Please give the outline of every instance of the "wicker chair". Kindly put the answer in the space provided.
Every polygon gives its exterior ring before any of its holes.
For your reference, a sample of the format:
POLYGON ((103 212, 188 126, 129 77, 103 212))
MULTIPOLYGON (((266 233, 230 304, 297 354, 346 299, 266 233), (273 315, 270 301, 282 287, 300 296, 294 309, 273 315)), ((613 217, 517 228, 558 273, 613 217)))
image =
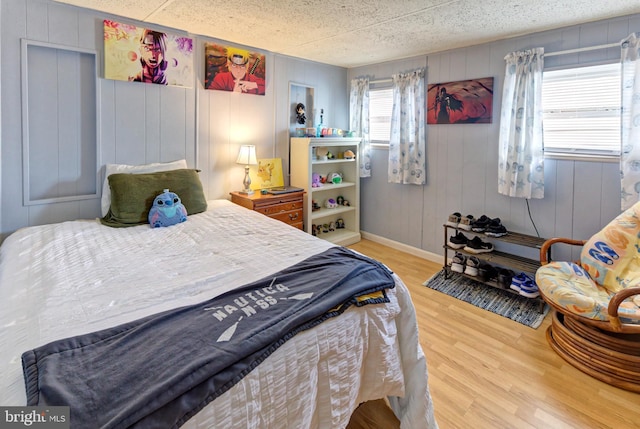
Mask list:
POLYGON ((542 297, 552 308, 552 322, 547 331, 547 338, 552 348, 569 363, 597 379, 620 388, 640 393, 640 202, 619 216, 587 241, 562 238, 553 238, 546 241, 540 249, 541 266, 536 273, 536 280, 542 297), (560 244, 582 247, 580 261, 572 262, 550 261, 551 248, 560 244))

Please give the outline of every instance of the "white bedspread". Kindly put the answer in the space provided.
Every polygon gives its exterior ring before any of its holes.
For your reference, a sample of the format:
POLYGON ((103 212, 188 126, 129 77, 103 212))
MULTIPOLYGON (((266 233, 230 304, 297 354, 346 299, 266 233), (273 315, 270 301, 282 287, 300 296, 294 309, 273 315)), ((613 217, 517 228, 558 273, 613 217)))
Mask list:
MULTIPOLYGON (((103 226, 96 219, 25 228, 5 239, 0 252, 0 406, 26 404, 21 358, 23 352, 57 339, 92 332, 175 307, 197 303, 282 269, 328 248, 332 244, 224 200, 210 201, 206 213, 190 216, 187 222, 167 228, 154 229, 144 226, 116 229, 103 226)), ((342 315, 296 336, 281 347, 233 388, 211 403, 184 426, 197 428, 344 428, 358 403, 390 395, 392 405, 404 429, 418 429, 436 427, 428 388, 426 362, 419 344, 415 312, 406 288, 397 276, 397 287, 389 293, 391 304, 351 308, 342 315)))

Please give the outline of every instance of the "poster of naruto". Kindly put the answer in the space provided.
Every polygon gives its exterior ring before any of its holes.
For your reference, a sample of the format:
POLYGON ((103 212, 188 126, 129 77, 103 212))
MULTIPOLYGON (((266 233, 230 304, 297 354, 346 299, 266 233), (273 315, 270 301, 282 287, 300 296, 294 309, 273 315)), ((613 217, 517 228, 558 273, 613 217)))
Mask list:
POLYGON ((233 47, 219 45, 212 43, 205 43, 205 88, 209 89, 260 95, 265 95, 265 56, 259 53, 233 47))
POLYGON ((105 78, 109 79, 187 87, 193 87, 193 40, 188 37, 173 35, 162 32, 107 20, 104 20, 104 32, 105 78))
POLYGON ((483 78, 445 83, 429 84, 427 95, 427 124, 437 124, 492 123, 493 87, 494 77, 483 78))

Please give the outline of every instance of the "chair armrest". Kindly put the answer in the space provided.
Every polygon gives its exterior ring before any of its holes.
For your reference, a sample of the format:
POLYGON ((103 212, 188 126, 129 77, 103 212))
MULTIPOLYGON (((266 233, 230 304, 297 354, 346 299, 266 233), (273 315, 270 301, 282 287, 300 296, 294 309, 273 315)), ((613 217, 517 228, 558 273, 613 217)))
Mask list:
POLYGON ((624 300, 631 296, 640 295, 640 286, 635 287, 630 287, 622 290, 613 295, 609 302, 608 309, 608 314, 610 318, 610 322, 615 331, 622 331, 622 325, 619 319, 618 313, 619 307, 624 300))
POLYGON ((541 265, 547 265, 551 260, 550 256, 552 245, 560 243, 572 245, 583 246, 586 242, 586 240, 578 240, 567 238, 557 237, 559 238, 552 238, 545 241, 542 245, 540 249, 540 259, 541 265))

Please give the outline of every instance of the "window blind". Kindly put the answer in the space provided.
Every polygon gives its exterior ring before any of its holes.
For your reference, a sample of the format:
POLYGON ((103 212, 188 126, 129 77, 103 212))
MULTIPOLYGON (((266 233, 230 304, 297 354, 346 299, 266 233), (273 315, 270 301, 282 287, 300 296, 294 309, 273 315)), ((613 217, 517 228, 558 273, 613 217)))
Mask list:
POLYGON ((546 71, 543 75, 542 103, 543 107, 544 151, 560 153, 604 155, 620 155, 620 126, 621 100, 620 63, 546 71))
POLYGON ((390 137, 390 123, 392 111, 393 99, 392 89, 371 89, 369 93, 370 99, 369 113, 370 123, 370 137, 371 141, 387 142, 388 144, 390 137))

